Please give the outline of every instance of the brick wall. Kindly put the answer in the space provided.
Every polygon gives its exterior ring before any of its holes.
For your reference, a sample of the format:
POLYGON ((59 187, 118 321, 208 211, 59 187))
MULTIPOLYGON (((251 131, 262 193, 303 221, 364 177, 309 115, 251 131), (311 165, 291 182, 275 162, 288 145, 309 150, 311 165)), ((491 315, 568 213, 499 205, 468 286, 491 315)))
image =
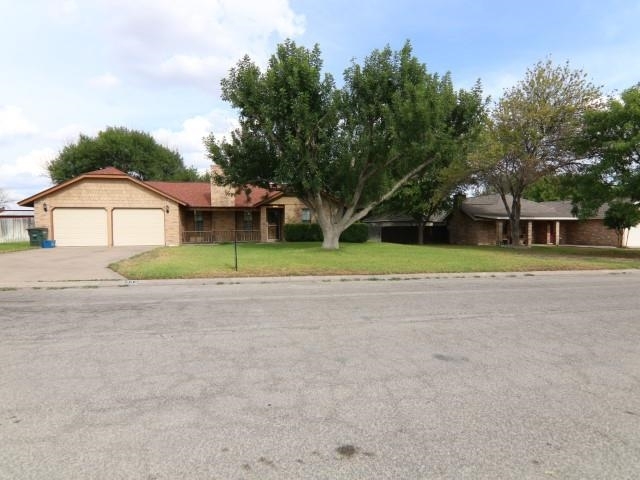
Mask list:
POLYGON ((213 175, 217 173, 221 175, 222 171, 217 165, 213 165, 211 170, 212 174, 210 186, 211 190, 211 202, 212 206, 221 207, 231 207, 235 206, 235 190, 232 188, 221 186, 214 183, 213 175))
POLYGON ((617 238, 615 230, 607 228, 601 219, 596 219, 592 220, 576 221, 566 223, 566 231, 564 232, 564 239, 563 243, 573 245, 613 246, 617 246, 617 238))
POLYGON ((449 237, 450 244, 469 245, 496 245, 496 226, 495 221, 475 221, 465 214, 456 209, 452 215, 448 223, 449 237))
MULTIPOLYGON (((284 223, 302 223, 302 210, 307 207, 301 200, 296 197, 290 196, 282 196, 278 200, 269 206, 284 206, 284 223)), ((315 217, 312 217, 311 221, 315 223, 315 217)))

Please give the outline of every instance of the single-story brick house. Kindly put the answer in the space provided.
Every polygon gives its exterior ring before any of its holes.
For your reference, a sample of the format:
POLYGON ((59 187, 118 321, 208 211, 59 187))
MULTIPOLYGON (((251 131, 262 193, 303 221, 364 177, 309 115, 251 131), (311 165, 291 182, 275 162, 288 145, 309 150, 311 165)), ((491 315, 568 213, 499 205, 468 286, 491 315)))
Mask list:
POLYGON ((176 245, 191 243, 210 243, 228 241, 277 241, 282 239, 284 224, 311 221, 311 213, 298 198, 286 195, 282 192, 254 187, 249 194, 241 193, 207 182, 175 182, 141 181, 111 166, 103 169, 83 174, 18 202, 22 206, 34 207, 35 226, 48 228, 48 237, 59 246, 176 245))
MULTIPOLYGON (((521 205, 520 243, 527 245, 535 244, 562 245, 617 246, 617 239, 615 231, 606 227, 603 222, 606 206, 600 209, 594 217, 581 221, 571 213, 572 206, 570 201, 536 202, 523 199, 521 205)), ((482 245, 508 244, 512 242, 507 212, 499 195, 486 195, 461 200, 448 218, 449 241, 453 244, 482 245)), ((511 203, 511 198, 506 199, 511 203)))

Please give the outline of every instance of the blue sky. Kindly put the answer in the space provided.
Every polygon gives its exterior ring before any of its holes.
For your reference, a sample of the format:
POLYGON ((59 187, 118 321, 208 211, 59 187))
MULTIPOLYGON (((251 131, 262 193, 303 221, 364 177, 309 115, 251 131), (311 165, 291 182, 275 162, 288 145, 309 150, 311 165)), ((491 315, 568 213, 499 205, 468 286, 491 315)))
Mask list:
POLYGON ((234 127, 234 114, 219 97, 219 81, 245 52, 261 65, 285 37, 309 47, 319 43, 327 70, 339 80, 352 59, 360 61, 375 48, 399 48, 410 39, 415 53, 433 73, 451 72, 455 87, 469 88, 480 78, 486 94, 495 98, 522 78, 527 68, 546 58, 584 70, 592 82, 603 87, 606 94, 622 90, 640 82, 640 37, 636 34, 640 18, 640 1, 542 1, 534 2, 449 0, 397 1, 323 0, 22 0, 0 0, 0 155, 0 186, 14 202, 50 186, 45 166, 64 145, 75 141, 80 133, 94 135, 107 126, 122 126, 149 132, 161 143, 180 152, 188 165, 204 170, 208 165, 201 138, 211 132, 222 136, 234 127))

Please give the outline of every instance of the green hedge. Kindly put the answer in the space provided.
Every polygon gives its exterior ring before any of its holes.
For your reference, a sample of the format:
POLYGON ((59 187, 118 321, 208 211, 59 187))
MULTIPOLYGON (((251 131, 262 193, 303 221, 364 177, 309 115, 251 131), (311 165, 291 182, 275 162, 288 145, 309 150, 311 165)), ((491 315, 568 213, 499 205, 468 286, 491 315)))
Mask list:
POLYGON ((323 238, 321 230, 318 224, 312 223, 301 223, 297 224, 284 224, 284 232, 285 240, 291 242, 299 242, 322 241, 323 238))
POLYGON ((367 225, 363 223, 355 223, 350 226, 342 233, 340 237, 340 241, 351 243, 363 243, 367 242, 369 234, 367 225))
MULTIPOLYGON (((322 232, 318 224, 313 223, 305 224, 284 224, 284 232, 285 240, 291 242, 303 242, 322 241, 323 237, 322 232)), ((340 241, 350 243, 365 243, 368 239, 368 229, 366 224, 362 223, 356 223, 347 228, 340 236, 340 241)))

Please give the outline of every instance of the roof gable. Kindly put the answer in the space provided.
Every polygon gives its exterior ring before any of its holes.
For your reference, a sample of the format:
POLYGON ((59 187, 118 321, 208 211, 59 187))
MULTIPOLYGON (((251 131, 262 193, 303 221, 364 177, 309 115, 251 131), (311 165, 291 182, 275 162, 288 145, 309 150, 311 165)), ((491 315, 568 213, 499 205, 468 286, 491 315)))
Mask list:
POLYGON ((169 199, 184 206, 185 202, 166 192, 160 190, 145 182, 133 178, 115 167, 106 167, 106 168, 86 173, 49 188, 34 195, 18 202, 19 206, 34 206, 34 202, 43 197, 70 187, 79 182, 88 179, 103 179, 107 178, 118 179, 122 181, 128 181, 169 199))

